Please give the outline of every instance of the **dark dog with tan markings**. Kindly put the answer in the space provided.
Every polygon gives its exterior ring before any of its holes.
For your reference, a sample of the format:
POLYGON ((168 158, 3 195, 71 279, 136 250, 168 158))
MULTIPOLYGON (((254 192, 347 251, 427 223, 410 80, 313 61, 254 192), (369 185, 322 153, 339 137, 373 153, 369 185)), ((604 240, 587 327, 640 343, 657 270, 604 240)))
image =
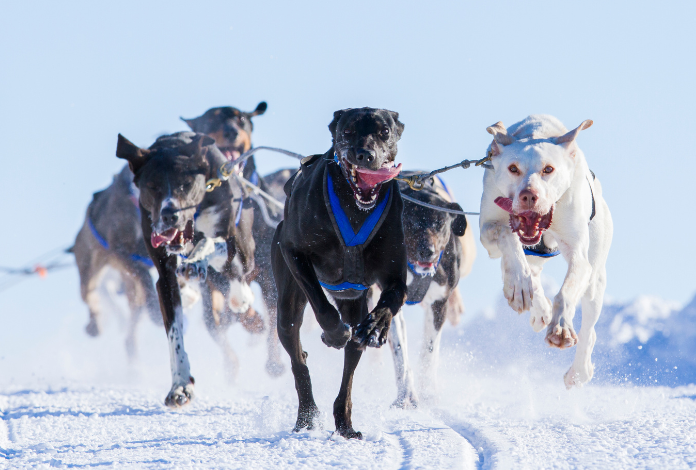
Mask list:
POLYGON ((386 343, 392 318, 398 313, 406 297, 406 252, 401 218, 403 205, 397 184, 393 179, 400 171, 400 166, 394 166, 398 143, 404 127, 395 112, 380 109, 362 108, 337 111, 329 127, 334 143, 326 154, 304 158, 300 169, 286 185, 285 219, 277 228, 272 247, 273 268, 278 291, 278 333, 282 344, 290 356, 299 402, 295 431, 317 427, 318 409, 314 400, 309 373, 299 334, 305 306, 309 302, 323 331, 322 340, 328 347, 345 348, 343 378, 333 412, 337 433, 346 438, 362 438, 361 434, 353 429, 351 392, 353 375, 365 347, 379 347, 386 343), (367 306, 367 288, 375 283, 383 290, 376 307, 369 313, 367 306))
POLYGON ((228 181, 212 192, 206 192, 206 183, 227 160, 216 147, 213 140, 205 135, 188 132, 181 133, 161 137, 147 150, 138 147, 120 135, 116 155, 127 160, 134 175, 134 182, 140 190, 139 198, 142 230, 148 252, 158 272, 157 291, 170 349, 172 387, 164 403, 171 407, 180 407, 193 400, 193 385, 188 358, 184 348, 182 325, 183 313, 177 271, 187 277, 190 283, 200 278, 204 310, 207 316, 213 315, 213 291, 221 292, 227 304, 242 280, 253 268, 254 243, 251 234, 251 221, 237 217, 241 212, 242 190, 236 183, 228 181))
MULTIPOLYGON (((252 229, 256 247, 255 263, 256 267, 248 280, 258 282, 268 314, 268 357, 265 370, 272 376, 280 376, 285 368, 281 363, 277 332, 277 317, 276 312, 277 292, 272 272, 270 248, 277 224, 283 217, 282 211, 257 199, 249 200, 248 207, 253 207, 255 215, 252 229)), ((233 107, 220 107, 210 109, 195 119, 182 119, 195 132, 204 133, 213 138, 217 146, 230 161, 234 161, 251 148, 251 136, 253 129, 252 117, 264 114, 267 108, 266 102, 260 102, 253 112, 245 112, 233 107)), ((264 177, 258 177, 254 155, 244 162, 238 170, 244 178, 283 202, 285 198, 282 188, 295 170, 280 170, 264 177)), ((247 323, 259 317, 250 306, 248 311, 240 316, 242 321, 247 323)))

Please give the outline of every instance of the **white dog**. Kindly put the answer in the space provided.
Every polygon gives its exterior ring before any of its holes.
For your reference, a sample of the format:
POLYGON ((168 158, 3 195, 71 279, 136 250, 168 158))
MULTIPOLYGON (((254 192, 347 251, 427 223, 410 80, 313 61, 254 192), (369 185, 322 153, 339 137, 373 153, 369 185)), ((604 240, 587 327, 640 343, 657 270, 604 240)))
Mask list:
POLYGON ((588 119, 569 132, 559 120, 549 115, 532 115, 506 130, 501 121, 486 130, 495 137, 488 150, 493 169, 485 170, 480 221, 481 241, 493 259, 501 257, 505 297, 516 312, 531 311, 530 323, 536 332, 547 326, 546 341, 551 347, 568 348, 577 344, 578 348, 572 365, 564 377, 565 387, 580 386, 593 377, 591 355, 596 339, 594 327, 601 312, 606 283, 606 262, 612 238, 613 226, 609 209, 603 198, 601 185, 589 168, 576 140, 579 133, 593 124, 588 119), (563 285, 552 303, 544 294, 539 276, 545 261, 559 253, 567 260, 568 269, 563 285), (573 328, 573 319, 578 300, 582 300, 582 325, 578 335, 573 328))

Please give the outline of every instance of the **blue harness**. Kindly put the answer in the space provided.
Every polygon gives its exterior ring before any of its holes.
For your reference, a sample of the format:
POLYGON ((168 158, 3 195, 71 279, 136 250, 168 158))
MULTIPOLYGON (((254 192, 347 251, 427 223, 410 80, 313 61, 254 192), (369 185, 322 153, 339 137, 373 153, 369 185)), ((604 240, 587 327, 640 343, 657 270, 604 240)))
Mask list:
MULTIPOLYGON (((331 211, 342 238, 347 247, 354 247, 362 245, 367 241, 375 229, 389 201, 391 188, 388 188, 386 194, 381 203, 376 206, 360 228, 357 233, 354 232, 349 220, 341 206, 340 201, 335 192, 333 182, 327 171, 327 189, 331 211)), ((333 291, 341 291, 351 289, 361 291, 369 289, 369 286, 348 282, 343 282, 337 285, 333 285, 318 281, 322 286, 328 290, 333 291)))
POLYGON ((561 253, 559 250, 548 252, 541 251, 540 248, 541 246, 546 247, 542 240, 540 243, 532 247, 524 247, 523 250, 525 255, 545 258, 549 258, 557 256, 561 253))
MULTIPOLYGON (((109 251, 109 245, 107 241, 99 234, 90 217, 88 215, 87 221, 91 232, 100 245, 109 251)), ((144 257, 137 254, 133 254, 129 257, 134 261, 139 262, 149 267, 154 267, 154 263, 152 261, 149 257, 144 257)))

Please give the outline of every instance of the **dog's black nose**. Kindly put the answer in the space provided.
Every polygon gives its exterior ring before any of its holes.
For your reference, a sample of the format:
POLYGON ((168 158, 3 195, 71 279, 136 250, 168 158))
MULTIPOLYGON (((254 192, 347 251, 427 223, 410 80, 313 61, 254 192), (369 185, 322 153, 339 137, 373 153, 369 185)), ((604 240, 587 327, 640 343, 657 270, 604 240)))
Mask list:
POLYGON ((362 148, 357 150, 356 151, 356 159, 359 161, 366 161, 367 163, 371 163, 375 158, 375 151, 362 148))
POLYGON ((163 209, 161 212, 161 216, 164 223, 169 226, 175 225, 178 221, 179 217, 178 212, 177 212, 172 209, 163 209))
POLYGON ((427 246, 421 246, 418 251, 420 259, 425 260, 431 260, 433 256, 435 253, 432 248, 433 247, 427 246))

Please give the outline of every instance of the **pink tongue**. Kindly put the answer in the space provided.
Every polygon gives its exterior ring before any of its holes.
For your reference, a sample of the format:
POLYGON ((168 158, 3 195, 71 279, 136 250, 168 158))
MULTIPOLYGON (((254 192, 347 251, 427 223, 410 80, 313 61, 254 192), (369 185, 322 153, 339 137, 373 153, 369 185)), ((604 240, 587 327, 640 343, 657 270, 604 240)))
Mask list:
POLYGON ((232 153, 234 152, 227 150, 223 152, 225 153, 224 154, 229 161, 233 161, 237 159, 238 157, 238 153, 236 152, 232 153))
POLYGON ((508 198, 499 197, 494 200, 495 204, 499 206, 502 209, 508 212, 508 213, 512 213, 512 206, 513 202, 512 199, 508 198))
POLYGON ((371 170, 363 168, 355 168, 359 176, 358 181, 358 186, 362 189, 370 189, 379 184, 390 180, 397 176, 400 173, 402 164, 400 163, 397 167, 381 168, 378 170, 371 170))
POLYGON ((178 233, 178 230, 175 228, 171 228, 161 234, 157 234, 156 232, 152 232, 151 237, 151 244, 153 248, 158 248, 161 244, 172 241, 178 233))

